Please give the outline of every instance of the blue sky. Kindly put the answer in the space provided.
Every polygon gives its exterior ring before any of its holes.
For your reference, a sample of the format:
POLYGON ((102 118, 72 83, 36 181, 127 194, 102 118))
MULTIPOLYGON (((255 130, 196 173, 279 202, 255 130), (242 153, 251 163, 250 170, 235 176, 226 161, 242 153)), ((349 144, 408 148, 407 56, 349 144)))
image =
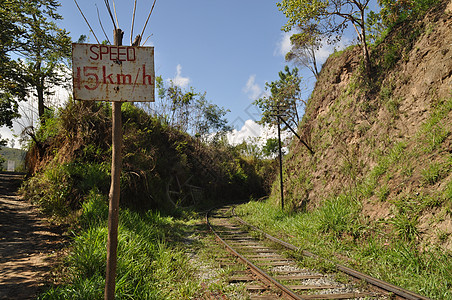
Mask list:
MULTIPOLYGON (((284 59, 284 55, 290 48, 290 34, 282 32, 281 28, 286 22, 285 16, 277 8, 276 1, 260 0, 231 0, 227 1, 209 0, 157 0, 154 10, 146 29, 144 39, 150 36, 145 45, 155 47, 155 65, 156 75, 160 75, 167 80, 171 79, 184 87, 192 86, 197 92, 206 92, 208 100, 231 111, 226 117, 231 125, 238 130, 243 129, 247 120, 258 120, 260 116, 258 110, 251 103, 264 92, 265 82, 276 81, 279 72, 288 64, 284 59)), ((83 34, 88 36, 88 43, 97 43, 80 13, 73 0, 62 0, 58 13, 64 18, 57 25, 67 30, 75 42, 83 34)), ((100 17, 109 39, 112 40, 113 25, 105 7, 104 0, 76 0, 100 41, 106 40, 99 24, 96 7, 99 9, 100 17)), ((123 45, 130 45, 130 32, 134 0, 115 0, 116 10, 120 28, 125 31, 123 45)), ((134 31, 134 36, 142 31, 146 19, 152 5, 152 0, 138 0, 134 31)), ((302 71, 302 85, 309 87, 302 96, 307 99, 315 81, 313 77, 308 71, 302 71)), ((318 59, 325 60, 334 47, 330 46, 320 50, 318 59)), ((11 138, 11 133, 3 127, 0 133, 4 138, 11 138)), ((349 45, 353 38, 344 37, 342 46, 349 45)), ((26 121, 21 121, 22 126, 16 125, 13 131, 18 134, 26 121)), ((68 96, 62 93, 63 98, 68 96)))
MULTIPOLYGON (((275 80, 286 63, 280 49, 284 34, 280 29, 285 23, 285 16, 278 10, 275 1, 245 0, 218 1, 214 0, 157 0, 154 10, 144 34, 145 38, 152 34, 145 45, 155 46, 155 63, 156 75, 160 75, 165 79, 173 79, 181 85, 191 86, 200 92, 207 92, 207 97, 210 101, 231 111, 227 116, 230 123, 237 127, 241 127, 247 119, 258 118, 255 109, 249 107, 253 100, 264 91, 265 82, 275 80)), ((58 24, 69 31, 75 41, 82 34, 89 35, 89 43, 97 43, 72 0, 65 0, 59 11, 64 19, 58 24)), ((112 40, 112 23, 107 13, 103 0, 88 1, 78 0, 79 5, 90 23, 99 40, 105 39, 99 24, 95 3, 99 9, 103 25, 112 40)), ((115 0, 116 8, 120 28, 125 31, 123 44, 130 45, 130 31, 133 8, 133 0, 115 0)), ((134 34, 141 32, 148 13, 152 5, 152 1, 138 0, 134 34)))

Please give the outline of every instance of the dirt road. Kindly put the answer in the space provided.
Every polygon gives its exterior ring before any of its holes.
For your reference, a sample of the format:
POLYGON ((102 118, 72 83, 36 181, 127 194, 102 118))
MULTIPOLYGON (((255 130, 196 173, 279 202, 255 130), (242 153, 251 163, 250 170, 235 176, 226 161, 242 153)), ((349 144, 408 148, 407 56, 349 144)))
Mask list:
POLYGON ((0 173, 0 299, 35 299, 49 278, 52 263, 55 261, 56 251, 62 248, 64 241, 61 234, 61 230, 49 224, 39 213, 37 209, 29 203, 17 196, 17 190, 21 183, 23 176, 18 174, 0 173))

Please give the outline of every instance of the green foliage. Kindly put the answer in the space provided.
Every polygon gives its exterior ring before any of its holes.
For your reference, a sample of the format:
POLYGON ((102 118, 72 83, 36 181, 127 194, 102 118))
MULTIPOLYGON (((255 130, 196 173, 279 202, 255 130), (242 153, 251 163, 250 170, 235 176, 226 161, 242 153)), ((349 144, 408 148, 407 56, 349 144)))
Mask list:
POLYGON ((87 163, 83 164, 79 163, 74 163, 58 164, 54 162, 48 166, 44 172, 36 175, 27 181, 22 188, 22 192, 25 197, 38 204, 45 213, 59 217, 67 216, 71 211, 80 207, 82 198, 89 193, 91 189, 106 191, 109 179, 109 167, 103 163, 87 163))
POLYGON ((330 232, 339 236, 343 233, 352 232, 354 231, 354 224, 356 223, 360 208, 359 202, 355 200, 349 195, 342 194, 337 197, 333 197, 326 200, 321 208, 317 211, 319 222, 319 229, 323 232, 330 232))
POLYGON ((217 139, 226 132, 232 130, 227 124, 225 115, 230 111, 212 103, 206 99, 206 92, 202 93, 197 93, 193 87, 185 90, 172 81, 166 86, 161 76, 156 76, 156 85, 159 97, 158 108, 151 112, 164 121, 165 123, 182 131, 189 133, 194 136, 203 138, 203 140, 207 140, 209 134, 215 133, 215 139, 217 139))
MULTIPOLYGON (((363 219, 353 221, 354 225, 347 225, 338 218, 330 228, 336 228, 343 234, 337 234, 331 229, 327 231, 319 231, 320 227, 325 225, 325 218, 319 218, 319 214, 324 214, 322 206, 311 211, 294 213, 281 212, 280 208, 275 205, 274 198, 267 201, 253 201, 238 207, 236 211, 240 216, 252 224, 302 249, 307 250, 336 263, 344 264, 378 278, 434 299, 450 299, 452 295, 450 288, 452 281, 452 254, 439 247, 432 246, 420 251, 414 242, 402 241, 398 235, 387 234, 382 223, 371 224, 363 223, 363 219), (349 235, 344 233, 350 231, 359 238, 350 239, 349 235)), ((393 221, 400 230, 400 237, 415 240, 418 233, 416 217, 409 217, 405 215, 393 221)), ((304 257, 299 263, 322 267, 322 262, 313 262, 304 257)), ((335 203, 344 201, 347 207, 348 200, 330 198, 328 206, 333 207, 335 203)), ((336 206, 337 211, 347 218, 346 210, 336 206)), ((333 265, 327 269, 334 269, 333 265)))
POLYGON ((440 163, 432 163, 426 168, 422 170, 421 171, 422 182, 428 185, 432 185, 438 182, 445 175, 445 171, 444 164, 440 163))
POLYGON ((437 149, 445 140, 450 134, 450 129, 446 126, 442 126, 444 125, 442 121, 446 118, 449 112, 452 111, 452 98, 440 101, 434 108, 428 120, 424 123, 423 123, 420 131, 418 134, 419 139, 424 145, 423 150, 428 153, 429 153, 437 149))
POLYGON ((377 190, 376 194, 380 202, 382 202, 386 201, 390 193, 390 190, 387 184, 386 184, 382 186, 377 190))
MULTIPOLYGON (((0 66, 0 76, 9 78, 9 93, 1 94, 1 98, 19 97, 19 99, 23 98, 27 92, 35 92, 38 99, 38 114, 41 120, 44 116, 44 96, 50 94, 48 89, 49 85, 61 85, 65 79, 60 75, 65 73, 66 69, 62 64, 70 57, 71 49, 71 41, 68 32, 58 27, 55 22, 62 18, 56 11, 60 5, 56 0, 45 1, 41 0, 25 1, 9 1, 4 7, 2 3, 2 22, 12 35, 5 40, 7 47, 3 48, 1 56, 7 58, 4 68, 0 66), (26 57, 25 61, 19 59, 15 62, 11 62, 8 55, 10 52, 21 57, 26 57), (16 90, 19 85, 24 91, 16 90), (8 12, 3 15, 3 9, 8 12), (12 66, 12 70, 6 69, 12 66)), ((18 111, 14 107, 15 101, 10 102, 10 114, 18 111)))
POLYGON ((390 167, 396 165, 404 156, 407 145, 405 142, 399 142, 389 149, 386 154, 380 153, 378 157, 377 165, 371 170, 361 184, 358 185, 358 190, 363 197, 369 197, 373 195, 379 179, 387 172, 390 167))
POLYGON ((290 39, 291 43, 291 50, 287 53, 285 57, 286 61, 292 61, 301 66, 309 69, 317 79, 319 75, 319 70, 317 65, 316 52, 321 47, 320 34, 318 31, 317 27, 312 25, 309 29, 301 33, 293 34, 290 39))
POLYGON ((297 128, 299 123, 298 106, 297 102, 301 100, 301 91, 300 86, 301 78, 298 74, 298 69, 296 68, 290 70, 287 65, 284 70, 279 72, 279 79, 270 83, 266 82, 266 90, 270 90, 270 95, 258 99, 253 102, 262 112, 262 117, 259 123, 264 124, 277 124, 278 122, 276 115, 279 113, 291 126, 297 128))
POLYGON ((369 42, 372 43, 376 43, 381 40, 384 36, 386 32, 386 28, 383 24, 381 18, 381 14, 373 11, 370 11, 367 16, 366 23, 366 29, 368 37, 369 42))
POLYGON ((271 157, 277 154, 279 149, 279 143, 277 138, 269 138, 268 140, 267 138, 266 144, 263 146, 262 151, 266 157, 271 157))
POLYGON ((452 204, 452 178, 448 183, 446 187, 444 192, 444 196, 447 201, 452 204))
POLYGON ((398 237, 406 241, 414 241, 420 232, 417 228, 418 222, 419 224, 418 216, 402 212, 393 217, 389 222, 389 223, 393 225, 398 237))
POLYGON ((370 67, 370 60, 369 53, 367 49, 366 24, 366 18, 365 11, 370 1, 366 0, 353 1, 349 0, 345 1, 339 0, 317 0, 313 1, 305 0, 283 0, 277 4, 279 10, 283 12, 288 20, 283 30, 288 32, 295 27, 305 36, 310 38, 304 38, 309 41, 318 39, 321 36, 326 38, 329 44, 339 40, 348 22, 352 23, 355 29, 363 48, 364 54, 365 65, 370 67))
POLYGON ((379 4, 381 8, 380 14, 383 25, 386 26, 391 27, 398 23, 402 22, 410 18, 414 18, 421 15, 427 11, 427 10, 436 5, 441 1, 437 0, 423 0, 409 1, 387 0, 378 0, 379 4))
MULTIPOLYGON (((175 299, 192 298, 198 293, 199 283, 193 277, 194 271, 188 263, 188 257, 180 250, 165 243, 164 239, 166 235, 175 238, 178 230, 177 224, 172 219, 151 211, 142 214, 125 209, 120 211, 118 258, 116 292, 116 298, 121 299, 175 299)), ((83 205, 81 219, 82 230, 73 241, 70 253, 65 260, 65 266, 63 276, 64 280, 63 284, 51 288, 40 296, 40 299, 102 299, 105 283, 107 224, 108 208, 105 197, 92 190, 83 205)))
MULTIPOLYGON (((184 187, 183 192, 187 201, 178 204, 184 206, 194 205, 197 200, 192 196, 192 186, 202 190, 202 201, 197 205, 206 205, 210 201, 216 202, 234 196, 243 199, 262 196, 272 174, 269 170, 270 163, 265 163, 253 158, 241 158, 242 154, 231 147, 219 143, 205 144, 187 134, 165 125, 162 120, 129 103, 122 104, 123 128, 123 171, 121 177, 121 200, 124 205, 140 208, 160 207, 166 209, 173 209, 168 198, 168 189, 184 187)), ((67 215, 70 211, 81 207, 83 199, 92 188, 108 194, 111 158, 111 112, 110 105, 103 103, 86 101, 82 102, 69 101, 67 105, 50 118, 34 133, 29 156, 30 171, 36 174, 24 185, 23 194, 37 203, 41 203, 45 211, 51 214, 67 215)))

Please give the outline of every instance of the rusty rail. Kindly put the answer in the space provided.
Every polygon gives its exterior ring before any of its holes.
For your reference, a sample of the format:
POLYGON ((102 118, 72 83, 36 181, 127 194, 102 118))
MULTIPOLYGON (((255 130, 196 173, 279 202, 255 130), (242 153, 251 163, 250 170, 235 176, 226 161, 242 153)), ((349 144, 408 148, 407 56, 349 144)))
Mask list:
POLYGON ((301 300, 305 299, 296 294, 291 290, 274 279, 264 271, 240 254, 229 245, 225 240, 220 237, 214 229, 208 218, 210 213, 212 209, 206 213, 206 222, 213 234, 215 235, 216 239, 223 243, 228 250, 229 251, 247 265, 248 265, 251 271, 260 279, 268 284, 273 285, 280 289, 286 297, 290 299, 301 300))
MULTIPOLYGON (((335 264, 337 269, 345 273, 358 279, 363 280, 374 286, 386 291, 394 294, 405 299, 414 300, 430 300, 430 298, 423 296, 386 282, 347 267, 339 264, 335 264)), ((317 255, 308 251, 299 248, 291 244, 281 240, 266 233, 260 229, 248 223, 239 217, 235 212, 235 206, 232 211, 235 218, 242 224, 249 227, 265 236, 266 238, 287 248, 294 251, 301 252, 304 256, 313 257, 319 259, 323 259, 317 255)), ((326 262, 330 260, 324 259, 326 262)))

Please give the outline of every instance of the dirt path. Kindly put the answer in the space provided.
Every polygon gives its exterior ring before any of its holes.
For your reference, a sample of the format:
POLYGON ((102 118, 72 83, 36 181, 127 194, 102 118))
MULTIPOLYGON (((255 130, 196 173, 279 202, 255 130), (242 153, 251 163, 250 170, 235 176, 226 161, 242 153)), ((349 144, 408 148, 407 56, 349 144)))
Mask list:
POLYGON ((55 251, 61 249, 64 244, 64 240, 59 229, 49 224, 31 204, 18 197, 16 193, 23 176, 15 174, 0 173, 0 299, 35 299, 49 277, 52 262, 55 261, 55 251))

